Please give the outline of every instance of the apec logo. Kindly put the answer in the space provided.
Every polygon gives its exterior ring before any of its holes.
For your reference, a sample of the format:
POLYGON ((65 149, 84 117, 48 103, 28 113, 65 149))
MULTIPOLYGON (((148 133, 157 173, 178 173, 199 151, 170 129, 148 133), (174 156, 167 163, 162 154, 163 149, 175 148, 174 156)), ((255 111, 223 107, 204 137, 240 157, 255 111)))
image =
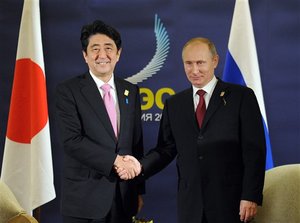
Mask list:
MULTIPOLYGON (((164 106, 163 101, 163 96, 165 95, 169 96, 175 94, 174 90, 170 88, 161 88, 155 93, 148 88, 140 88, 141 102, 141 107, 142 111, 146 111, 150 109, 155 105, 161 110, 162 110, 164 106)), ((151 121, 160 121, 162 114, 160 113, 147 113, 147 112, 142 114, 142 120, 146 122, 151 121)))
MULTIPOLYGON (((158 72, 163 66, 166 59, 168 55, 170 46, 170 42, 168 34, 163 24, 156 14, 155 17, 154 27, 154 31, 156 39, 156 50, 154 55, 148 64, 139 72, 135 74, 130 77, 126 78, 126 80, 132 83, 136 84, 148 79, 158 72)), ((141 102, 141 107, 142 111, 146 111, 150 109, 155 105, 161 110, 162 110, 164 106, 163 101, 163 95, 171 95, 175 94, 174 90, 166 87, 167 88, 160 88, 154 93, 151 89, 147 88, 140 88, 141 102)), ((143 121, 160 121, 161 113, 154 113, 156 114, 148 113, 143 113, 142 118, 143 121)))
POLYGON ((154 105, 155 104, 161 110, 162 110, 164 106, 163 101, 163 97, 166 93, 169 97, 170 96, 175 94, 175 91, 173 89, 169 88, 161 88, 154 94, 152 90, 148 88, 141 88, 140 90, 140 94, 142 99, 141 106, 142 111, 151 109, 154 105))

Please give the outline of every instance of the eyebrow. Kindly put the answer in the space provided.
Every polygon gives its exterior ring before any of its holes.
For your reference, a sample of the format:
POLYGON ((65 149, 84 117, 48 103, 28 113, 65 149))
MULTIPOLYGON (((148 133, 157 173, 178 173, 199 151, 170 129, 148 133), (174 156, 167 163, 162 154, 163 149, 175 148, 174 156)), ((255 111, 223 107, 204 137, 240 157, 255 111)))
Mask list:
POLYGON ((108 46, 113 46, 113 44, 111 43, 106 43, 103 45, 108 46))
POLYGON ((204 62, 206 62, 206 60, 202 59, 198 60, 186 60, 183 62, 188 63, 186 62, 191 63, 204 62))
MULTIPOLYGON (((104 43, 104 46, 113 46, 113 44, 111 43, 104 43)), ((101 45, 96 43, 92 45, 90 46, 92 47, 99 46, 101 45)))

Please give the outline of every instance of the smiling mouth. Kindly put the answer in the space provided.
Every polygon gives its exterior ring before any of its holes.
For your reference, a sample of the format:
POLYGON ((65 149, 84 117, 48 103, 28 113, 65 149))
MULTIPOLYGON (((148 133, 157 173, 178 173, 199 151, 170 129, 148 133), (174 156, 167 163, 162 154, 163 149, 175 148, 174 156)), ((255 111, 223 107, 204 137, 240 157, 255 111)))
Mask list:
POLYGON ((109 61, 102 62, 104 61, 100 62, 96 61, 96 64, 103 65, 105 65, 109 63, 109 61))
POLYGON ((197 81, 197 80, 201 80, 203 78, 199 77, 193 77, 192 80, 197 81))

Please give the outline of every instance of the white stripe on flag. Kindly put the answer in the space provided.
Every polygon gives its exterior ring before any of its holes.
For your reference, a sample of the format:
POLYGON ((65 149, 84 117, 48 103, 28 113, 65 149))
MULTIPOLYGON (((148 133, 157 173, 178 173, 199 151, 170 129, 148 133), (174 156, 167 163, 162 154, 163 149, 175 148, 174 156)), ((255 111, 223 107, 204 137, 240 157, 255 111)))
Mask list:
POLYGON ((51 147, 48 116, 48 112, 46 90, 41 34, 39 7, 39 0, 24 0, 23 12, 20 25, 18 48, 12 93, 10 107, 4 152, 1 175, 1 179, 5 182, 15 195, 21 206, 30 214, 36 208, 50 201, 56 197, 53 181, 53 173, 51 147))
POLYGON ((223 76, 223 80, 226 81, 245 85, 249 87, 254 91, 258 101, 260 109, 264 122, 266 140, 267 152, 267 158, 266 169, 269 169, 273 167, 273 163, 267 120, 266 112, 265 108, 261 81, 254 35, 250 11, 249 4, 248 0, 236 0, 233 16, 229 40, 228 46, 228 50, 226 58, 224 71, 223 76))

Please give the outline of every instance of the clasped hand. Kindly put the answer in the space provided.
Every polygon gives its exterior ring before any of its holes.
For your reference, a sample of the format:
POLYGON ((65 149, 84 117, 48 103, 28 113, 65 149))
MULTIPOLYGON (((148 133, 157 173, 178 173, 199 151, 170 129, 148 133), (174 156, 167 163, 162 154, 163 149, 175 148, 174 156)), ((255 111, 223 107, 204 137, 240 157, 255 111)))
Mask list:
POLYGON ((135 157, 128 155, 123 156, 117 155, 117 157, 115 161, 114 166, 116 172, 122 180, 127 180, 132 179, 137 176, 141 173, 141 165, 140 163, 135 157))

